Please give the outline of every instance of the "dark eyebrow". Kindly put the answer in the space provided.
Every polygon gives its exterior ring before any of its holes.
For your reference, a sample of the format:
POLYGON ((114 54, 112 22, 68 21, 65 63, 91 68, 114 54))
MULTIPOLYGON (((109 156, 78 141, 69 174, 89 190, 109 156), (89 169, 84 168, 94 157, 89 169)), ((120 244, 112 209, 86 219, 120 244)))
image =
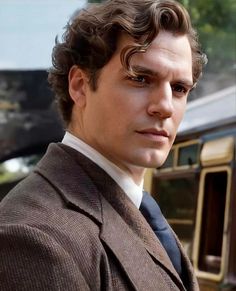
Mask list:
POLYGON ((182 80, 175 82, 180 85, 182 85, 189 88, 189 90, 193 89, 194 87, 194 86, 193 82, 191 82, 187 80, 182 80))
POLYGON ((133 69, 134 73, 139 73, 152 76, 154 77, 159 75, 159 73, 158 72, 154 72, 154 71, 145 67, 140 66, 136 65, 132 66, 132 71, 133 69))
MULTIPOLYGON (((132 66, 132 70, 137 74, 142 74, 147 75, 153 77, 157 77, 161 75, 159 72, 151 70, 151 69, 141 66, 136 65, 132 66)), ((187 79, 179 79, 181 80, 177 80, 176 83, 187 87, 190 89, 192 89, 194 87, 194 83, 191 81, 187 79)))

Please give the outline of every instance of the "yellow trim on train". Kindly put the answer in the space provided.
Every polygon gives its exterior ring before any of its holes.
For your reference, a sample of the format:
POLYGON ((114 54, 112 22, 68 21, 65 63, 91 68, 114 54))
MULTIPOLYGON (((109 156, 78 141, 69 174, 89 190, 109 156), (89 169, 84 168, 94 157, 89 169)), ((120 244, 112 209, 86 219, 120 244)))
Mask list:
POLYGON ((228 163, 229 162, 233 159, 234 149, 234 139, 231 135, 227 137, 221 138, 216 140, 212 140, 205 143, 202 149, 200 158, 202 166, 210 166, 218 164, 228 163))
POLYGON ((229 211, 230 201, 231 181, 232 171, 229 166, 218 166, 216 167, 207 168, 202 170, 200 178, 200 184, 198 200, 197 209, 196 224, 194 237, 193 252, 193 264, 197 277, 202 279, 206 279, 214 281, 221 281, 223 278, 226 271, 227 262, 229 249, 228 246, 228 241, 227 237, 228 235, 229 211), (205 180, 206 174, 210 173, 223 172, 223 171, 227 172, 228 178, 227 176, 226 198, 224 218, 224 222, 223 237, 221 255, 220 270, 221 271, 217 274, 204 271, 198 269, 199 258, 201 233, 202 217, 204 197, 204 192, 205 180))

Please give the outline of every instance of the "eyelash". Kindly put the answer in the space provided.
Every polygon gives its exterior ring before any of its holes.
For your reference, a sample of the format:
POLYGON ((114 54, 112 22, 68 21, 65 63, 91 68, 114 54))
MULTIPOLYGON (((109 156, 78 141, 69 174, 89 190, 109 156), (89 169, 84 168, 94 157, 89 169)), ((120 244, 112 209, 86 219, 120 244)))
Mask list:
POLYGON ((129 81, 130 80, 136 83, 141 86, 143 85, 143 86, 147 84, 150 84, 150 80, 149 77, 142 75, 137 75, 139 76, 129 77, 129 81))
POLYGON ((186 94, 188 91, 188 89, 187 89, 183 86, 179 84, 176 84, 172 86, 172 90, 178 93, 182 93, 186 94), (178 90, 181 89, 181 92, 178 90))

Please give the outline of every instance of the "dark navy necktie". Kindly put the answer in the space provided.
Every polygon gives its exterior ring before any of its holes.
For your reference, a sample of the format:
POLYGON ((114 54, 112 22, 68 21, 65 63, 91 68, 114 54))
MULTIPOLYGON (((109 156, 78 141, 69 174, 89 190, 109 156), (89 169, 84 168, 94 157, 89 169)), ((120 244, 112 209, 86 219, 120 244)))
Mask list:
POLYGON ((181 255, 174 236, 168 224, 164 218, 158 205, 154 198, 146 192, 144 190, 140 210, 141 212, 153 230, 165 249, 173 265, 180 276, 182 271, 181 264, 181 255))

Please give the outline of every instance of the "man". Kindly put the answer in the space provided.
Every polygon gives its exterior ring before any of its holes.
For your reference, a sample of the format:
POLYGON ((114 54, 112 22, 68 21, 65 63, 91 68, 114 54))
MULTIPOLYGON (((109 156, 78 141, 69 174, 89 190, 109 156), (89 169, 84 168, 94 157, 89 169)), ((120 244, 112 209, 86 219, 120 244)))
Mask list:
POLYGON ((156 236, 148 222, 139 210, 143 194, 142 188, 145 169, 162 165, 173 143, 180 122, 184 113, 188 94, 195 85, 201 73, 204 60, 200 52, 195 33, 191 26, 188 14, 179 3, 167 0, 111 0, 99 6, 94 6, 75 15, 66 29, 62 43, 57 43, 53 52, 53 67, 49 74, 49 80, 56 94, 60 109, 66 125, 66 133, 62 143, 50 145, 47 152, 34 171, 7 196, 1 204, 0 225, 0 284, 2 290, 199 290, 189 261, 173 231, 168 231, 177 248, 174 257, 171 257, 162 240, 156 236), (175 255, 178 256, 179 269, 174 265, 175 255))

